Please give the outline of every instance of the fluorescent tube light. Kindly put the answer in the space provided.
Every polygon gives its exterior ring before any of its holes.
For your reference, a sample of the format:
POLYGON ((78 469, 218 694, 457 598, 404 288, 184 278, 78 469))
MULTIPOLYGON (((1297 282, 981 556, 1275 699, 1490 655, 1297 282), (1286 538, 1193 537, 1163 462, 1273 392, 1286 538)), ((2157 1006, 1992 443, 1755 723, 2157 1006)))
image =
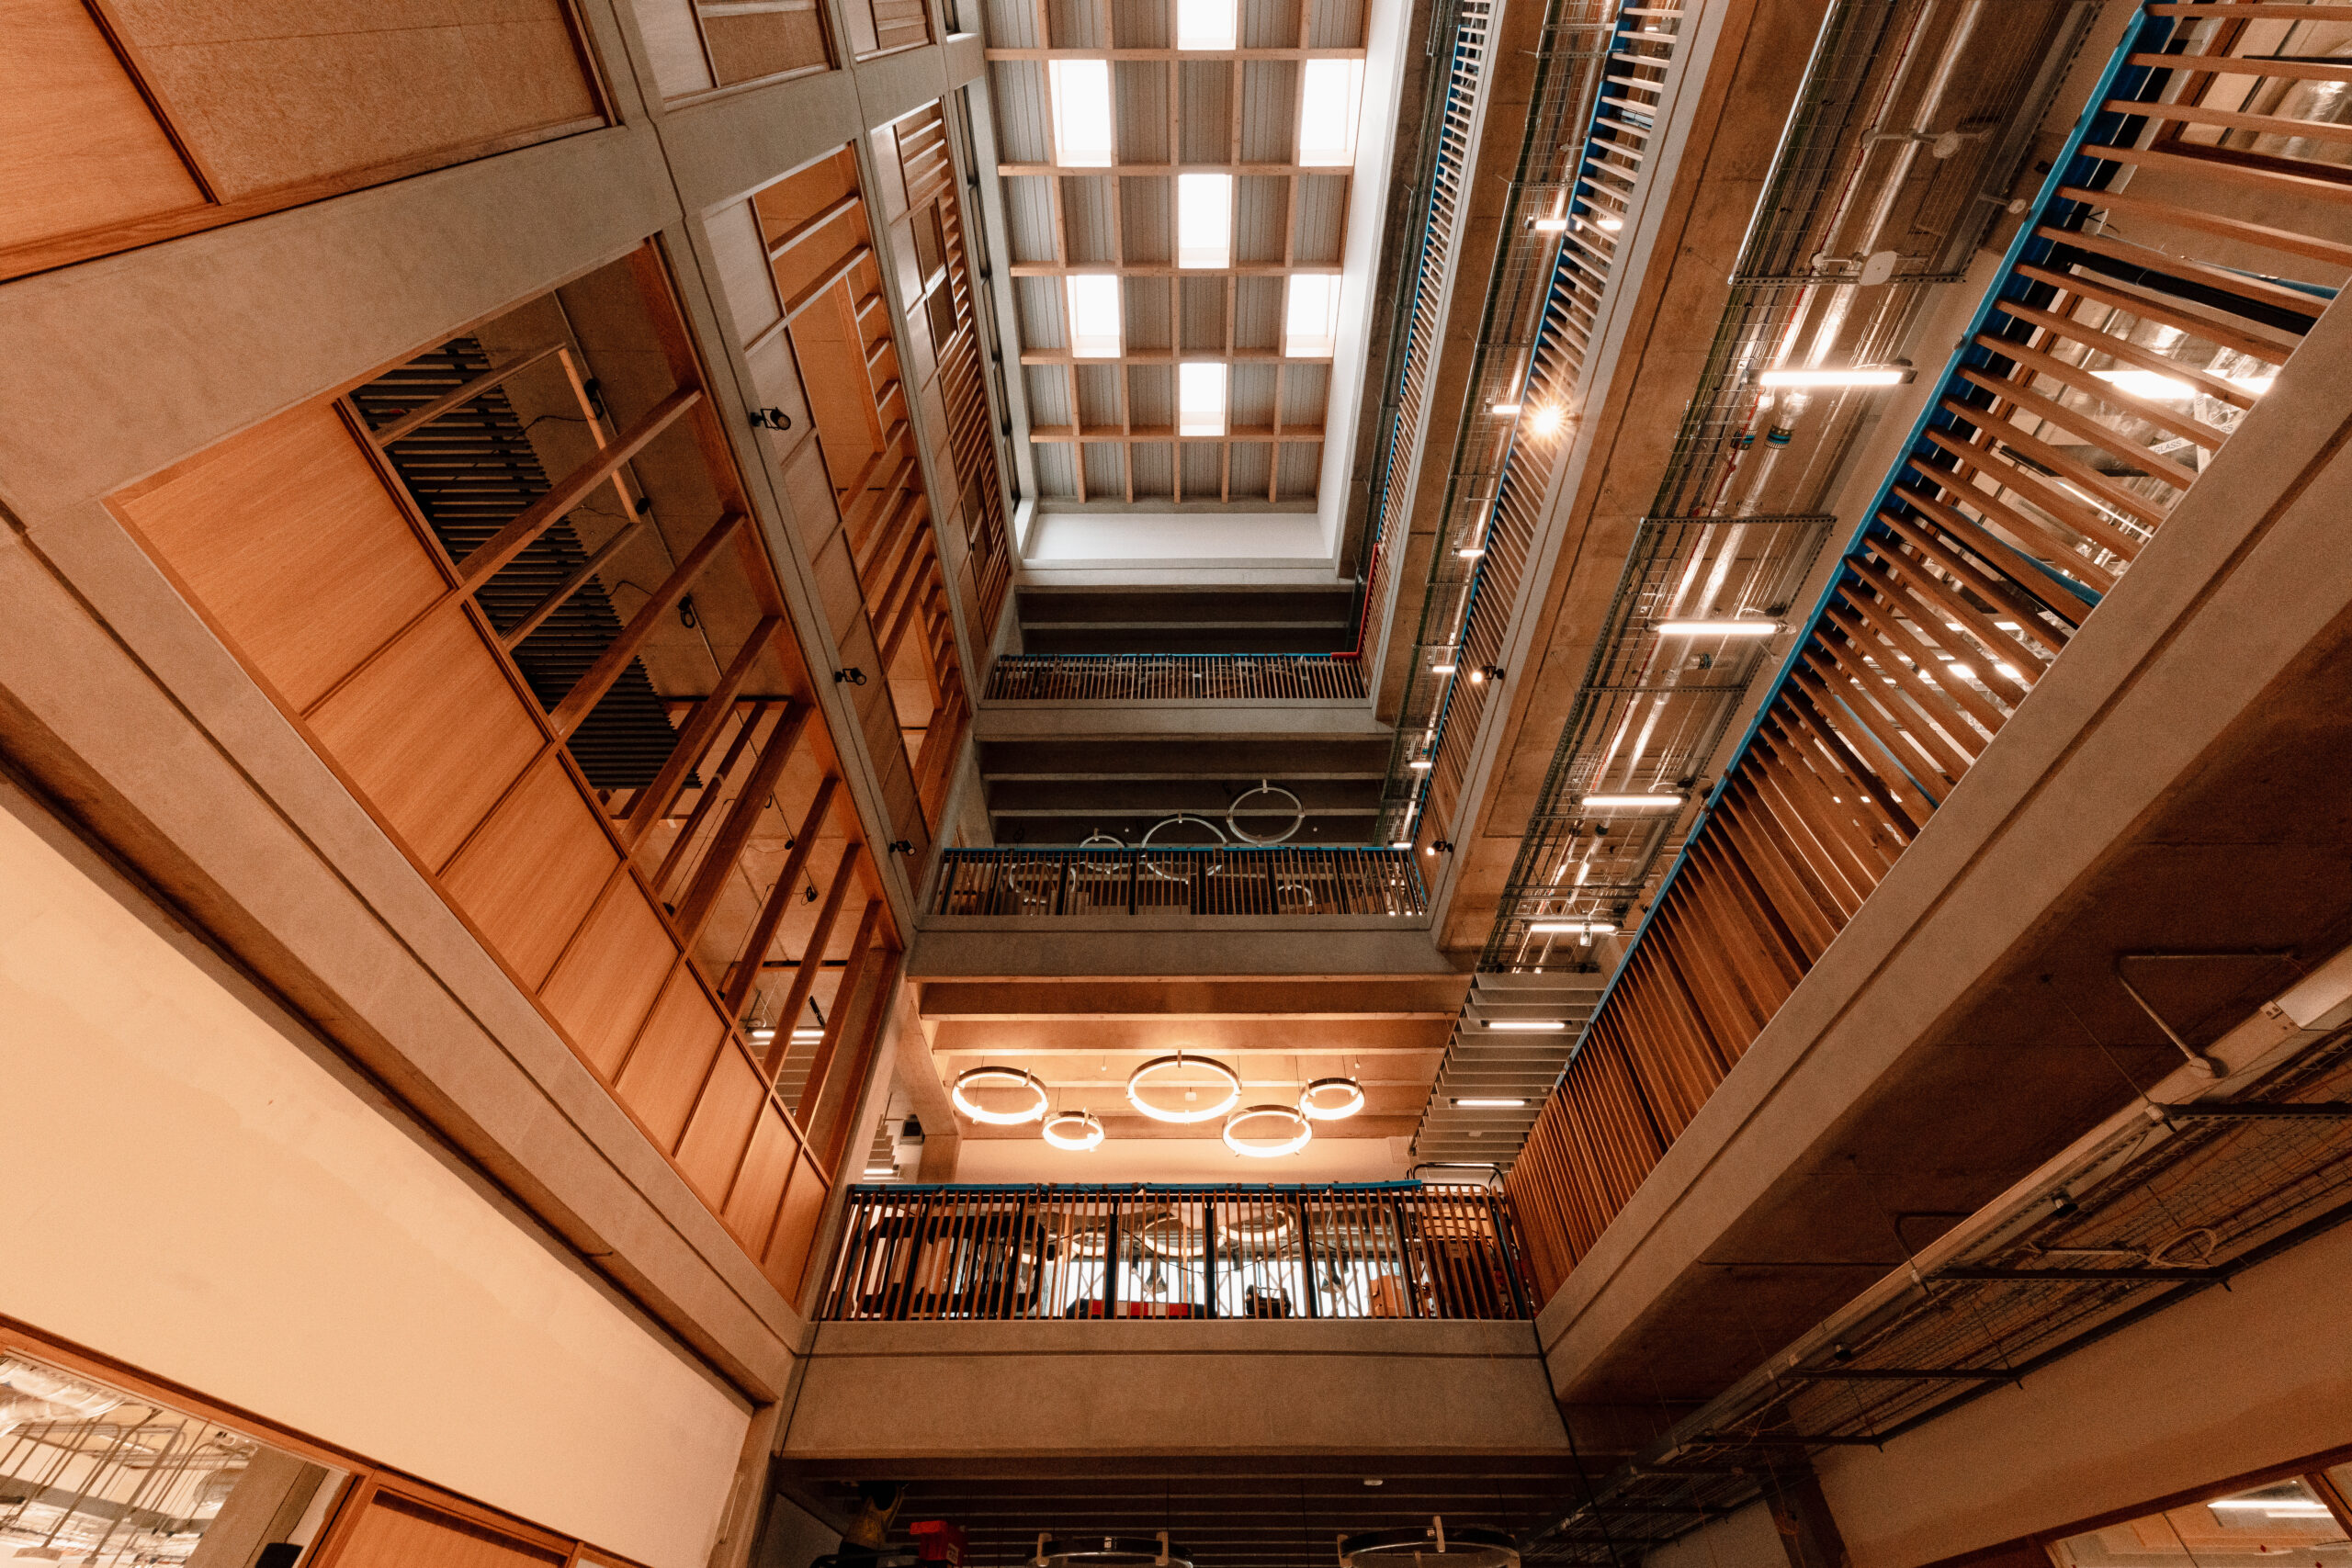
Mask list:
POLYGON ((1781 628, 1775 620, 1740 617, 1721 619, 1678 619, 1659 622, 1656 629, 1663 636, 1679 636, 1770 637, 1781 628))
POLYGON ((1588 808, 1606 810, 1642 810, 1679 808, 1685 798, 1681 794, 1646 794, 1643 795, 1592 795, 1585 796, 1582 803, 1588 808))
POLYGON ((1238 46, 1238 0, 1177 0, 1177 48, 1181 51, 1231 51, 1238 46))
POLYGON ((1299 90, 1300 112, 1297 163, 1309 166, 1346 166, 1354 163, 1364 71, 1364 61, 1317 59, 1302 62, 1299 90))
POLYGON ((1233 175, 1221 174, 1182 174, 1177 180, 1178 265, 1180 268, 1224 268, 1231 265, 1231 242, 1233 220, 1233 175))
POLYGON ((1523 1099, 1494 1098, 1453 1098, 1451 1102, 1455 1108, 1478 1109, 1523 1109, 1529 1102, 1523 1099))
POLYGON ((1057 164, 1066 166, 1108 166, 1114 163, 1114 140, 1110 86, 1110 62, 1106 60, 1056 60, 1048 62, 1057 164))
POLYGON ((1532 220, 1532 227, 1534 231, 1544 233, 1560 233, 1565 231, 1567 226, 1567 220, 1564 218, 1540 218, 1532 220))
POLYGON ((1486 1021, 1486 1027, 1493 1031, 1556 1032, 1566 1031, 1568 1025, 1563 1021, 1495 1020, 1486 1021))
POLYGON ((1218 363, 1186 363, 1179 366, 1179 434, 1185 436, 1223 436, 1227 432, 1227 367, 1218 363))
POLYGON ((1409 850, 1412 846, 1412 840, 1395 840, 1390 843, 1389 847, 1394 850, 1409 850))
POLYGON ((757 1026, 747 1029, 747 1038, 754 1043, 765 1043, 773 1041, 777 1032, 773 1027, 763 1026, 757 1026))
POLYGON ((1297 274, 1287 279, 1283 349, 1285 357, 1327 357, 1335 354, 1339 321, 1340 276, 1326 274, 1297 274))
POLYGON ((1579 921, 1537 922, 1530 924, 1530 932, 1537 934, 1607 934, 1615 932, 1618 929, 1614 923, 1604 921, 1579 921))
POLYGON ((1433 761, 1426 759, 1416 759, 1408 761, 1408 768, 1418 771, 1426 771, 1433 768, 1433 761))
POLYGON ((1480 558, 1486 553, 1481 546, 1457 547, 1456 554, 1458 558, 1467 559, 1480 558))
POLYGON ((821 1041, 824 1037, 825 1031, 821 1028, 805 1027, 792 1030, 789 1038, 793 1043, 805 1043, 821 1041))
POLYGON ((880 1166, 864 1168, 864 1176, 867 1179, 896 1176, 898 1168, 894 1166, 880 1166))
POLYGON ((1498 402, 1490 406, 1490 412, 1498 416, 1506 417, 1516 417, 1521 411, 1521 403, 1515 402, 1498 402))
POLYGON ((1123 320, 1120 281, 1115 274, 1074 274, 1065 278, 1069 318, 1068 342, 1072 355, 1080 358, 1116 358, 1123 350, 1123 320))
POLYGON ((1765 370, 1758 376, 1758 384, 1763 387, 1797 389, 1826 388, 1887 387, 1905 383, 1913 372, 1904 367, 1856 367, 1840 368, 1765 370))
POLYGON ((1443 674, 1451 674, 1456 671, 1457 667, 1454 663, 1433 664, 1430 668, 1430 672, 1443 674))
POLYGON ((2212 1510, 2259 1511, 2270 1517, 2329 1517, 2329 1510, 2322 1503, 2291 1498, 2267 1499, 2241 1497, 2216 1500, 2204 1505, 2212 1510))

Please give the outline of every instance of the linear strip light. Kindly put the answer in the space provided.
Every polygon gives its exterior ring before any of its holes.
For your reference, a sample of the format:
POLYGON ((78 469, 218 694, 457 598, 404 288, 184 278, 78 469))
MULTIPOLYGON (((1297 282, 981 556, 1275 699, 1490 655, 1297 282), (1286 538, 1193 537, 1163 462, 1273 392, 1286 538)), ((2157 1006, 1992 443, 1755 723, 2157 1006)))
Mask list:
POLYGON ((1808 369, 1778 369, 1762 371, 1757 378, 1758 385, 1767 388, 1793 389, 1890 387, 1909 381, 1914 370, 1905 366, 1808 369))
POLYGON ((1057 164, 1067 166, 1110 166, 1114 162, 1114 138, 1108 60, 1056 60, 1048 62, 1057 164))
POLYGON ((1740 617, 1721 619, 1677 619, 1659 622, 1655 629, 1662 635, 1697 637, 1714 636, 1736 637, 1769 637, 1780 630, 1780 624, 1775 620, 1740 617))
POLYGON ((1594 920, 1584 921, 1534 922, 1528 929, 1534 934, 1607 934, 1615 932, 1619 928, 1612 922, 1594 920))
POLYGON ((1065 278, 1069 317, 1068 341, 1073 358, 1117 358, 1123 350, 1123 315, 1119 277, 1115 274, 1073 274, 1065 278))
POLYGON ((1679 794, 1647 794, 1644 795, 1593 795, 1583 797, 1582 804, 1587 808, 1604 810, 1656 810, 1679 808, 1686 797, 1679 794))
POLYGON ((1180 268, 1224 269, 1231 265, 1234 176, 1223 174, 1182 174, 1177 178, 1178 265, 1180 268))
POLYGON ((1564 1021, 1498 1020, 1487 1021, 1485 1027, 1490 1030, 1505 1032, 1565 1032, 1568 1026, 1564 1021))
POLYGON ((1364 61, 1317 59, 1303 62, 1299 89, 1300 112, 1297 163, 1306 166, 1345 166, 1354 164, 1364 76, 1364 61))
POLYGON ((1227 434, 1227 367, 1221 363, 1186 363, 1179 365, 1179 434, 1185 436, 1221 436, 1227 434))
POLYGON ((1466 1109, 1522 1109, 1529 1102, 1523 1099, 1496 1098, 1453 1098, 1451 1103, 1453 1107, 1466 1109))

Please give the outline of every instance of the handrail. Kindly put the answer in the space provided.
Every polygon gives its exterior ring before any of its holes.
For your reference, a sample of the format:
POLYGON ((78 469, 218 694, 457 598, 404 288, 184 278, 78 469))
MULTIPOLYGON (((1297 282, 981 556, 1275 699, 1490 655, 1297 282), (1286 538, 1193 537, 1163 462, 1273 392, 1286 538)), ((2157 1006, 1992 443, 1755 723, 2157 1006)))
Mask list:
POLYGON ((945 850, 931 911, 934 917, 1015 917, 1046 920, 1118 915, 1426 917, 1429 901, 1411 852, 1374 847, 1276 846, 1262 847, 1036 848, 1008 846, 945 850))
POLYGON ((820 1317, 831 1321, 1029 1320, 1080 1318, 1524 1319, 1531 1315, 1508 1199, 1483 1186, 1402 1182, 1322 1184, 856 1186, 848 1192, 848 1210, 820 1317))
POLYGON ((1349 655, 1266 654, 1123 654, 1080 655, 1000 655, 992 669, 985 700, 1080 702, 1208 701, 1362 701, 1367 695, 1362 660, 1349 655))

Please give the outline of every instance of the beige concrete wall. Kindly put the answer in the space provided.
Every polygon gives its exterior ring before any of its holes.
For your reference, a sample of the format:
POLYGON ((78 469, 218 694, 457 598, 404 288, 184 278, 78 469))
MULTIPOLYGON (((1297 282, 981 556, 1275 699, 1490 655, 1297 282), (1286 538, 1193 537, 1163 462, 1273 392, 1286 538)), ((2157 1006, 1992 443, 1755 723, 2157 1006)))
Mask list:
POLYGON ((662 1568, 698 1568, 709 1553, 749 1422, 748 1407, 435 1147, 401 1125, 283 1016, 11 790, 0 813, 0 1079, 7 1110, 0 1168, 9 1222, 0 1313, 500 1507, 662 1568))
POLYGON ((1565 1432, 1546 1389, 1528 1323, 1235 1321, 820 1324, 814 1337, 807 1377, 781 1450, 787 1463, 968 1456, 1049 1458, 1201 1453, 1459 1455, 1565 1452, 1565 1432))
POLYGON ((2339 1229, 2058 1362, 2015 1386, 2004 1386, 1880 1450, 1840 1450, 1815 1461, 1823 1488, 1857 1568, 1907 1568, 2352 1443, 2352 1338, 2346 1334, 2345 1281, 2352 1277, 2352 1228, 2339 1229))
POLYGON ((1789 1560, 1767 1506, 1759 1501, 1644 1556, 1641 1568, 1788 1568, 1789 1560))

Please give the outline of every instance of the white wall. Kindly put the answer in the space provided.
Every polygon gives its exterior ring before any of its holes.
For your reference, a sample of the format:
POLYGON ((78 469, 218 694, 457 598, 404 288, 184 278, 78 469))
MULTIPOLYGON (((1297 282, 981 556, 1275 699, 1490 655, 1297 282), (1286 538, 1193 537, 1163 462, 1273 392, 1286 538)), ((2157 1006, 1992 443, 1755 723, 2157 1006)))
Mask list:
POLYGON ((190 944, 20 795, 0 789, 0 1202, 8 1221, 0 1312, 388 1465, 660 1568, 698 1568, 709 1552, 749 1423, 746 1409, 267 1018, 210 954, 190 944))

